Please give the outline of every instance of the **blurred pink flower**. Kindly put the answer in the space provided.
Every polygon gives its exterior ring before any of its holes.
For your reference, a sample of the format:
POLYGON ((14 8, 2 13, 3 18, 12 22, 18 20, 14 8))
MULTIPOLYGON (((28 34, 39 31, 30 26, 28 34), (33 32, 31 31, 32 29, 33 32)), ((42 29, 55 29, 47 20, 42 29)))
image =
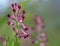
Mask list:
POLYGON ((3 46, 6 46, 6 38, 2 36, 1 38, 0 36, 0 41, 2 42, 3 46))
POLYGON ((40 43, 40 46, 46 46, 45 43, 40 43))

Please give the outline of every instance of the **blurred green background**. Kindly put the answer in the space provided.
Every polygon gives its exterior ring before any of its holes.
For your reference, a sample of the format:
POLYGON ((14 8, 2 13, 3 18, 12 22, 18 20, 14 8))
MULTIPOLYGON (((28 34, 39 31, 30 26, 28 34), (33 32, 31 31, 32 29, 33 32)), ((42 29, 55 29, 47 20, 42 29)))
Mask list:
MULTIPOLYGON (((12 41, 13 43, 14 39, 14 34, 16 34, 12 31, 12 27, 8 26, 7 23, 7 14, 9 13, 13 14, 12 10, 10 5, 15 2, 19 3, 22 7, 21 9, 24 10, 22 9, 26 10, 26 14, 25 15, 26 17, 25 24, 29 26, 34 27, 35 26, 33 20, 33 19, 36 15, 40 15, 44 20, 46 26, 44 30, 45 32, 49 32, 48 33, 47 37, 49 41, 48 40, 47 46, 60 46, 60 0, 12 0, 14 1, 10 0, 6 0, 4 1, 0 1, 0 36, 3 36, 5 34, 9 37, 9 41, 12 41)), ((36 46, 38 46, 37 44, 36 46)), ((33 45, 32 44, 32 46, 33 46, 33 45)), ((34 46, 35 46, 35 45, 34 44, 34 46)))

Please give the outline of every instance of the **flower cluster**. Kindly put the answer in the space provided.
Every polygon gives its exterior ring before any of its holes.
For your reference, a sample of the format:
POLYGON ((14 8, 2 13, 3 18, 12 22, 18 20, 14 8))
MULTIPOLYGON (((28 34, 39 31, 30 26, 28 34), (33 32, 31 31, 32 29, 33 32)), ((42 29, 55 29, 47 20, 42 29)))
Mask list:
POLYGON ((26 41, 25 39, 25 43, 26 43, 28 44, 25 46, 29 45, 27 46, 30 46, 31 42, 33 44, 38 44, 39 40, 41 42, 40 45, 41 46, 46 46, 46 44, 48 41, 47 37, 47 33, 43 31, 45 27, 45 25, 44 21, 41 16, 37 15, 38 16, 35 16, 34 20, 36 27, 30 28, 32 27, 28 28, 31 30, 27 32, 31 33, 28 35, 30 35, 29 38, 28 37, 26 41), (35 34, 34 33, 37 35, 33 38, 31 34, 35 34), (29 39, 29 43, 28 41, 29 39))
MULTIPOLYGON (((28 27, 23 23, 25 19, 25 16, 24 15, 25 15, 25 10, 22 11, 22 13, 20 13, 21 6, 16 3, 11 5, 12 6, 13 12, 14 14, 13 15, 10 15, 9 13, 7 17, 8 17, 9 21, 8 21, 8 25, 12 26, 15 33, 16 33, 16 36, 18 36, 18 38, 26 38, 30 40, 29 42, 31 41, 31 43, 38 43, 38 41, 41 41, 40 46, 46 46, 46 43, 49 40, 46 38, 47 33, 44 32, 43 30, 44 30, 45 27, 44 20, 40 16, 37 16, 35 17, 34 22, 35 22, 36 26, 35 28, 28 27), (34 38, 34 41, 33 38, 31 37, 31 34, 34 32, 38 35, 34 38), (21 28, 19 31, 18 27, 21 28), (30 30, 30 31, 27 31, 27 30, 30 30), (28 32, 30 32, 28 33, 28 32), (19 26, 18 26, 19 25, 19 26), (17 26, 18 26, 18 27, 17 26), (29 36, 29 37, 28 36, 29 36), (27 37, 28 37, 28 38, 27 37)), ((26 42, 25 43, 27 43, 28 46, 30 46, 30 45, 28 45, 28 44, 31 44, 26 42)))
POLYGON ((43 31, 45 27, 44 21, 43 20, 40 16, 36 16, 36 17, 35 21, 36 19, 35 23, 36 21, 37 30, 39 33, 40 39, 42 43, 40 43, 40 46, 46 46, 46 44, 45 44, 48 40, 46 37, 47 33, 46 33, 43 31))
POLYGON ((25 18, 24 14, 25 16, 25 10, 22 11, 22 13, 20 13, 21 6, 16 3, 11 5, 13 10, 14 15, 13 13, 13 15, 8 14, 8 17, 7 15, 9 22, 8 20, 8 25, 12 26, 14 31, 19 38, 26 38, 30 35, 27 33, 26 32, 28 29, 27 25, 26 27, 25 24, 23 22, 25 18), (19 31, 17 26, 18 24, 21 29, 19 31), (19 32, 20 32, 20 33, 19 34, 19 32))

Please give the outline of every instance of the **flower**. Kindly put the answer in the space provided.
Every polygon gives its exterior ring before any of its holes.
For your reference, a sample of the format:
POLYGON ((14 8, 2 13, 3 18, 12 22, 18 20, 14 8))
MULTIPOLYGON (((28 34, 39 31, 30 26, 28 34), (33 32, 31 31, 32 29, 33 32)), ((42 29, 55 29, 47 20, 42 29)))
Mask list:
POLYGON ((0 36, 0 41, 2 42, 3 46, 6 46, 6 39, 3 35, 1 38, 0 36))
POLYGON ((44 21, 41 16, 36 16, 35 21, 36 25, 41 27, 43 30, 45 27, 44 21))
POLYGON ((19 38, 24 37, 22 38, 26 38, 30 35, 25 31, 29 29, 26 25, 25 27, 25 24, 23 22, 25 18, 24 13, 25 15, 25 10, 22 11, 22 13, 20 13, 21 6, 16 3, 15 3, 11 5, 12 7, 13 13, 15 14, 12 15, 8 14, 8 17, 7 15, 9 22, 8 20, 8 25, 11 25, 12 26, 14 31, 19 38), (18 30, 17 25, 19 25, 19 27, 23 28, 20 30, 18 30), (20 35, 19 31, 22 32, 20 35))
POLYGON ((40 43, 40 46, 46 46, 45 43, 40 43))

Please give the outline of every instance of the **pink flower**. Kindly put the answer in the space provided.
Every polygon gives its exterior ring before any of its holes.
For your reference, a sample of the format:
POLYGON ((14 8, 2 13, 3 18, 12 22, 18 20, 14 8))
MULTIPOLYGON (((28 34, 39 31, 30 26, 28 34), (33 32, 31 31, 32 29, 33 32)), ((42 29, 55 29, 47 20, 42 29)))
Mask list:
POLYGON ((0 36, 0 41, 2 42, 3 46, 6 46, 6 38, 2 36, 1 38, 0 36))
POLYGON ((44 21, 40 16, 36 16, 35 21, 36 25, 41 26, 42 29, 46 28, 45 27, 44 21))
POLYGON ((20 30, 21 32, 21 34, 18 34, 18 37, 21 38, 26 38, 30 35, 27 33, 22 29, 20 30))
POLYGON ((14 25, 15 23, 16 22, 12 22, 8 21, 8 25, 14 25))
POLYGON ((46 46, 45 43, 40 43, 40 46, 46 46))
POLYGON ((46 36, 46 33, 41 33, 40 37, 43 38, 47 37, 46 36))
POLYGON ((42 42, 48 42, 48 39, 46 38, 41 38, 42 42))
POLYGON ((20 23, 20 25, 24 30, 28 30, 28 28, 22 23, 20 23))
POLYGON ((26 38, 30 35, 27 33, 22 29, 21 29, 22 35, 25 39, 26 38))
POLYGON ((13 29, 17 36, 21 38, 22 37, 26 38, 30 35, 27 33, 26 34, 26 30, 28 30, 28 27, 24 25, 24 23, 23 22, 25 18, 24 13, 25 15, 25 10, 22 11, 22 13, 19 13, 21 8, 21 6, 16 3, 11 5, 12 7, 13 13, 14 13, 12 17, 9 13, 8 15, 8 17, 7 15, 9 22, 8 20, 8 25, 14 25, 13 28, 13 29), (18 28, 17 27, 17 23, 22 29, 20 32, 22 32, 22 34, 17 33, 19 32, 18 28))
POLYGON ((18 31, 16 27, 13 27, 13 29, 16 34, 17 35, 18 35, 18 31))
POLYGON ((43 42, 47 42, 48 40, 46 37, 46 33, 42 33, 40 36, 40 37, 43 42))

